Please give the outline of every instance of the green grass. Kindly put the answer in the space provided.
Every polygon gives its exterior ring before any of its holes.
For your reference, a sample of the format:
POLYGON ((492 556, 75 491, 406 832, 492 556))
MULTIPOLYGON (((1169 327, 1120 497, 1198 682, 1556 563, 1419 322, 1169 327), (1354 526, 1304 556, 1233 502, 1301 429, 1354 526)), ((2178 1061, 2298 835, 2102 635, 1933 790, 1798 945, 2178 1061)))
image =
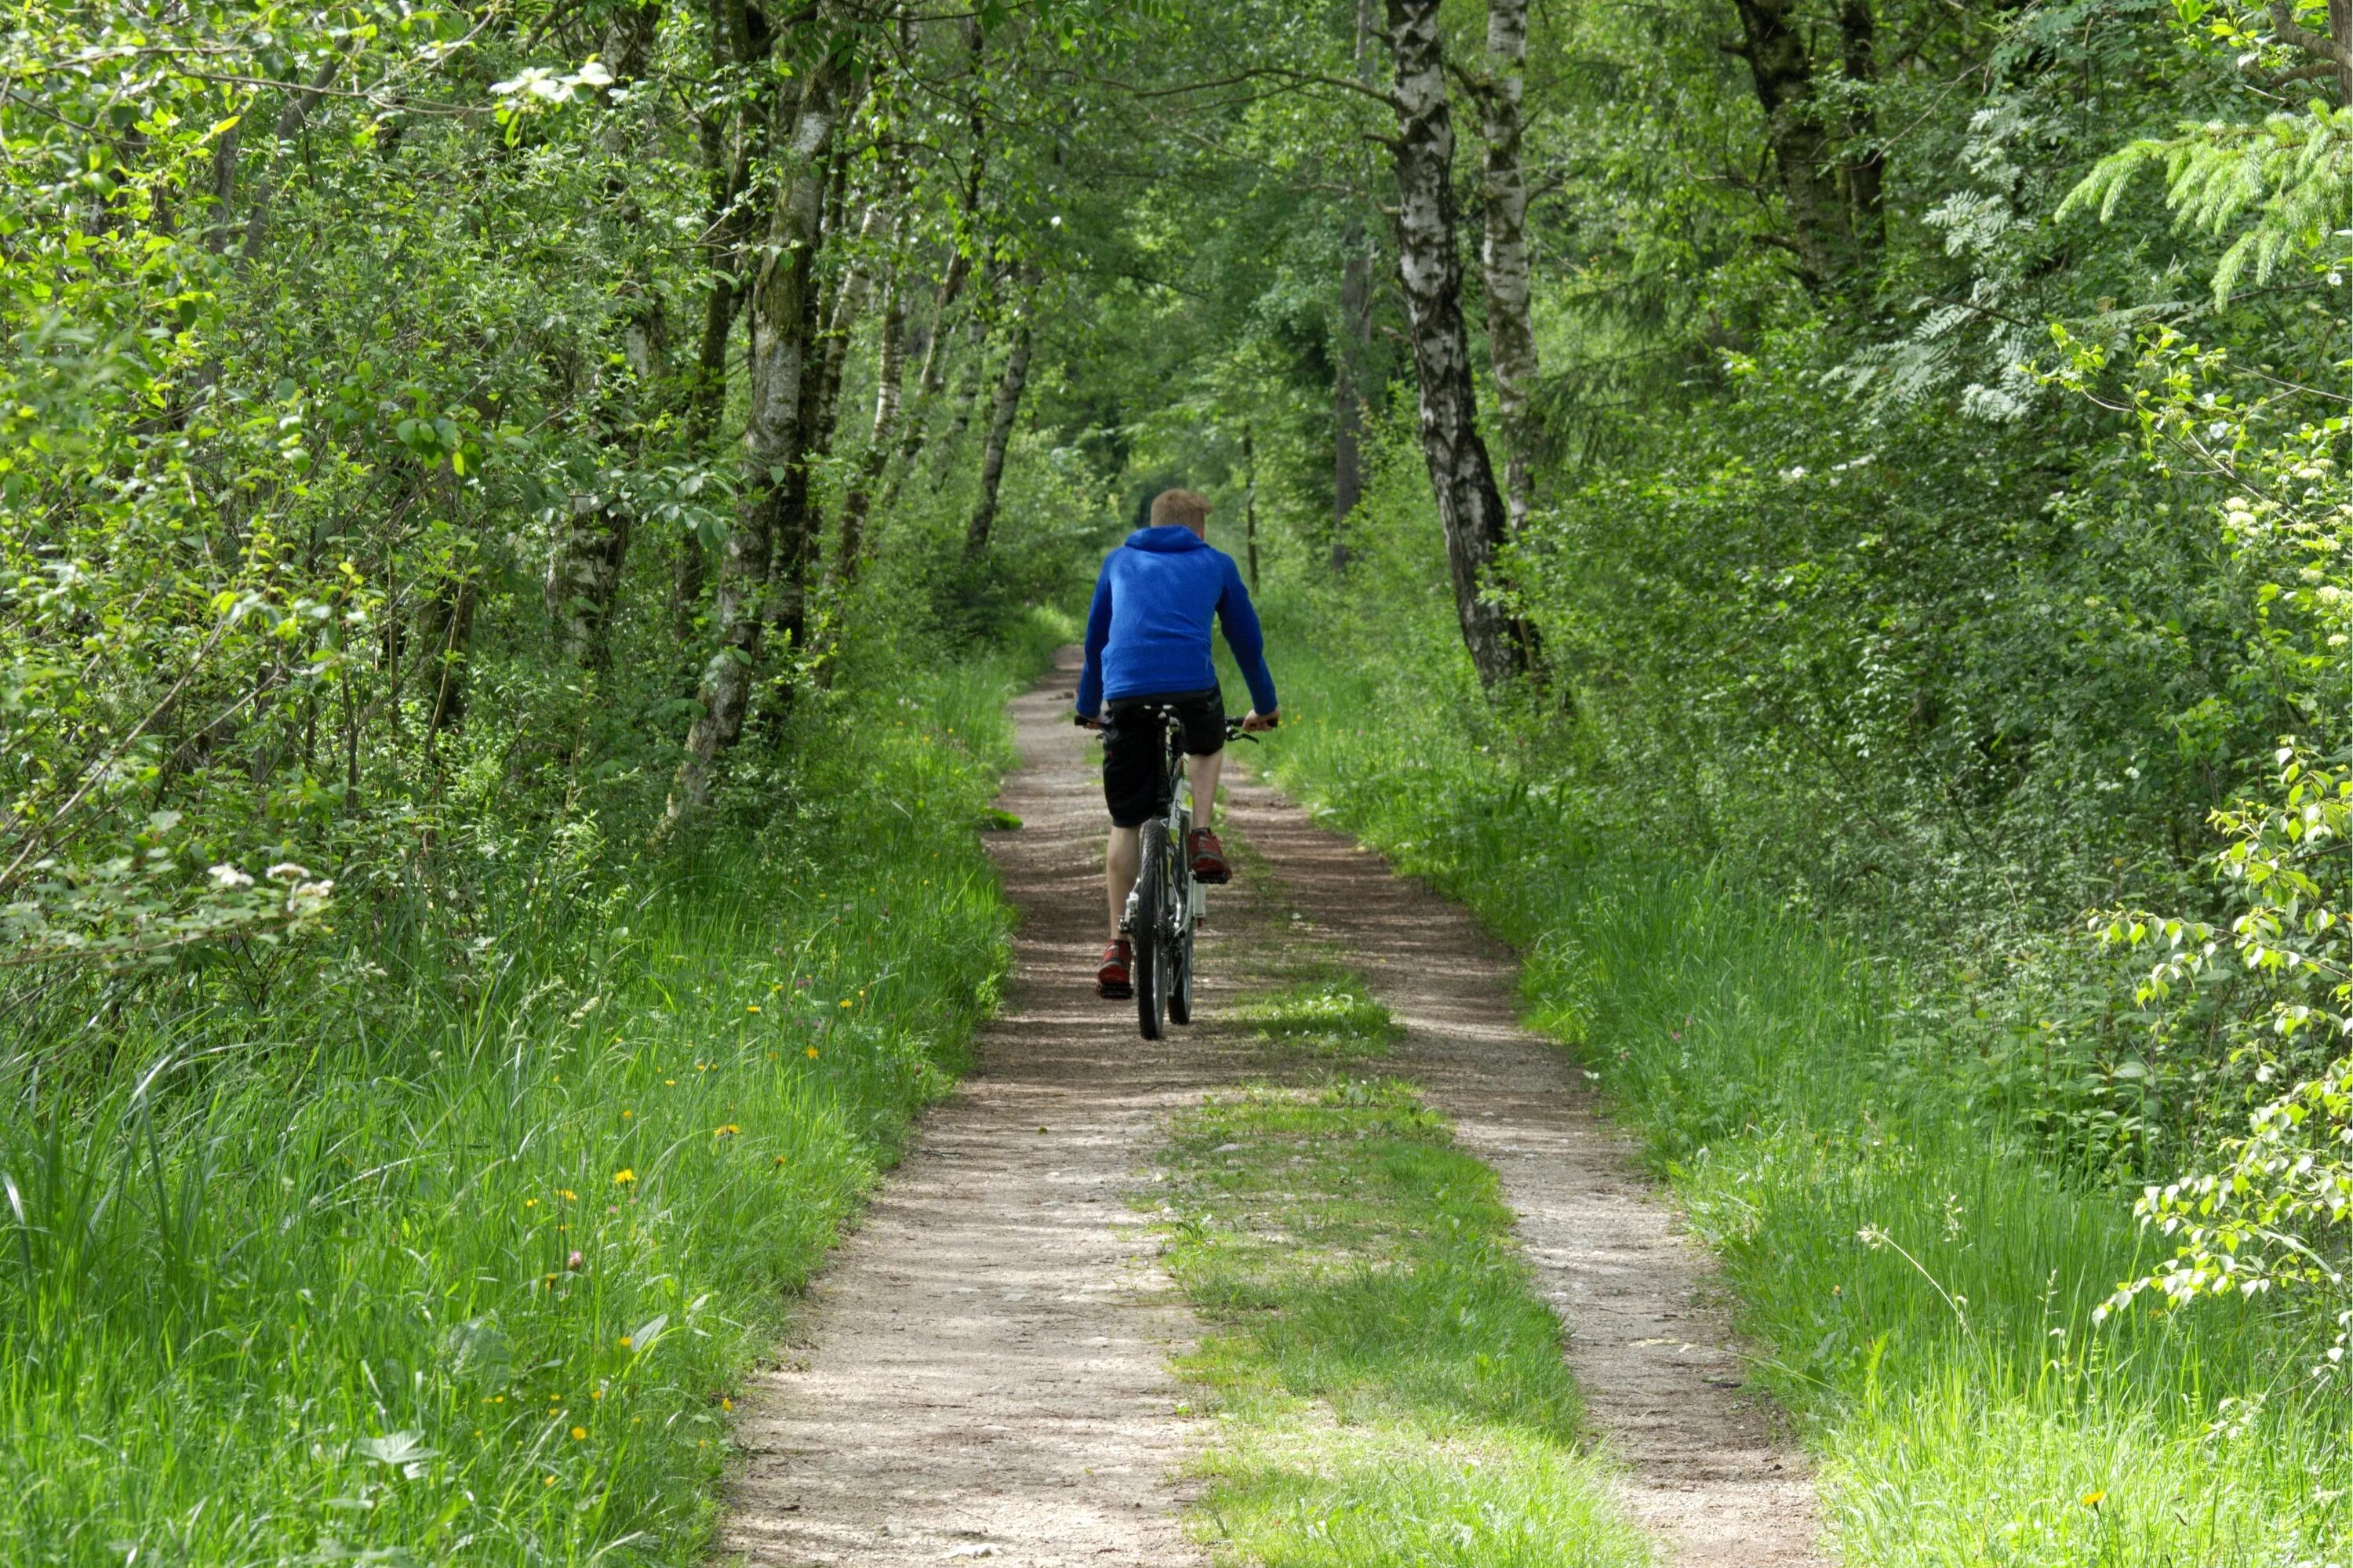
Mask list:
POLYGON ((1213 1330, 1179 1369, 1209 1389, 1220 1425, 1199 1517, 1218 1563, 1290 1568, 1426 1566, 1632 1568, 1648 1561, 1641 1538, 1613 1510, 1599 1464, 1579 1453, 1579 1412, 1554 1314, 1535 1294, 1508 1238, 1513 1217, 1493 1172, 1455 1147, 1445 1125, 1405 1083, 1333 1071, 1388 1036, 1388 1018, 1353 981, 1329 978, 1252 1003, 1255 1017, 1280 1026, 1293 1063, 1322 1076, 1320 1087, 1255 1086, 1211 1098, 1178 1118, 1157 1174, 1161 1228, 1172 1273, 1213 1330), (1337 1018, 1318 1035, 1316 1015, 1337 1018))
POLYGON ((1231 1016, 1262 1037, 1321 1054, 1361 1057, 1380 1055, 1398 1032, 1386 1008, 1370 996, 1356 977, 1335 964, 1313 962, 1300 966, 1303 975, 1288 985, 1245 999, 1232 1009, 1231 1016))
POLYGON ((1351 620, 1277 599, 1269 620, 1291 718, 1269 760, 1314 810, 1462 900, 1525 953, 1525 1003, 1533 1020, 1570 1043, 1722 1258, 1747 1330, 1768 1352, 1760 1374, 1805 1421, 1843 1560, 1856 1565, 2031 1564, 2035 1567, 2346 1564, 2353 1552, 2353 1430, 2346 1388, 2310 1378, 2318 1327, 2261 1304, 2093 1324, 2092 1311, 2116 1285, 2159 1255, 2131 1217, 2129 1193, 2078 1185, 2037 1160, 2034 1142, 1981 1100, 1963 1050, 1900 1022, 1900 977, 1750 888, 1683 862, 1674 845, 1588 829, 1564 793, 1516 770, 1470 683, 1457 650, 1384 619, 1379 644, 1351 641, 1351 620))
POLYGON ((694 1563, 702 1560, 734 1388, 893 1150, 911 1111, 948 1085, 1004 969, 1008 915, 975 833, 1010 749, 1000 703, 1038 656, 1033 646, 804 719, 802 789, 757 841, 723 837, 687 857, 550 890, 561 867, 491 884, 461 943, 426 941, 428 910, 353 899, 346 916, 379 928, 280 977, 259 1005, 194 1011, 168 983, 117 987, 100 1031, 60 1009, 14 1034, 0 1159, 9 1202, 0 1244, 0 1555, 13 1563, 694 1563))

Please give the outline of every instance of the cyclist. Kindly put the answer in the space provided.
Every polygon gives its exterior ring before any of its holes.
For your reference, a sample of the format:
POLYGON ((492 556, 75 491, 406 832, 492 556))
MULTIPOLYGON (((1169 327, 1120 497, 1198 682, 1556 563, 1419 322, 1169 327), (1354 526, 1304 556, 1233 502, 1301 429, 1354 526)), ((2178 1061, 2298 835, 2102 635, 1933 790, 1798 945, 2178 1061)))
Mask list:
POLYGON ((1155 498, 1148 526, 1135 531, 1105 559, 1093 594, 1076 705, 1080 723, 1104 731, 1103 783, 1112 825, 1106 854, 1106 890, 1111 935, 1096 972, 1100 997, 1131 997, 1132 948, 1122 918, 1140 869, 1139 829, 1161 809, 1156 724, 1125 722, 1146 705, 1169 705, 1178 714, 1198 824, 1187 847, 1195 878, 1208 885, 1229 882, 1230 869, 1210 824, 1225 744, 1224 705, 1211 658, 1211 620, 1218 620, 1251 694, 1252 706, 1242 726, 1251 732, 1273 728, 1278 715, 1276 692, 1264 661, 1261 630, 1234 560, 1205 542, 1208 501, 1189 490, 1167 490, 1155 498))

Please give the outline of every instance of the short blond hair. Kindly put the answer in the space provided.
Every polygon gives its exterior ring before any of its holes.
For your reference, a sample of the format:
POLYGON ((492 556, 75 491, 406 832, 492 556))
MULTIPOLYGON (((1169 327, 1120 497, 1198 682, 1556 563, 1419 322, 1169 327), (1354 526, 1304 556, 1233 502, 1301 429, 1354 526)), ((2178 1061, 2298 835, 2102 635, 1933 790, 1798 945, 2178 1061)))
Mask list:
POLYGON ((1152 526, 1180 525, 1198 530, 1203 527, 1211 508, 1204 497, 1189 490, 1173 489, 1159 493, 1152 503, 1150 517, 1152 526))

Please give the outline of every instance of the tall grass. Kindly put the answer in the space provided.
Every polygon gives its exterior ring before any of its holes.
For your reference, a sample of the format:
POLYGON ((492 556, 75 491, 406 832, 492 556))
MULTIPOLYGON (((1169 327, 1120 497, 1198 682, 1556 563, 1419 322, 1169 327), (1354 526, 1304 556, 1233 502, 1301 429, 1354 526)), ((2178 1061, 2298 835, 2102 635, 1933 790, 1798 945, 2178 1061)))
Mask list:
POLYGON ((922 1104, 951 1080, 1005 964, 1007 915, 972 829, 1009 753, 1000 703, 1058 630, 1042 625, 1017 651, 804 717, 798 794, 757 837, 730 832, 666 861, 557 875, 554 863, 486 879, 468 944, 439 942, 423 899, 354 901, 345 948, 295 955, 250 1003, 192 1006, 185 986, 128 983, 11 1023, 0 1147, 0 1558, 11 1563, 269 1563, 299 1562, 689 1563, 699 1558, 725 1451, 730 1394, 922 1104))
POLYGON ((1595 821, 1557 772, 1518 764, 1438 618, 1397 606, 1337 608, 1293 593, 1269 614, 1290 720, 1272 758, 1280 777, 1323 814, 1464 901, 1525 953, 1525 1003, 1534 1021, 1570 1043, 1722 1258, 1766 1381, 1807 1422, 1843 1560, 1855 1564, 2343 1564, 2353 1560, 2353 1430, 2345 1383, 2316 1380, 2316 1326, 2260 1305, 2094 1324, 2093 1308, 2154 1255, 2121 1191, 2081 1184, 2039 1160, 2036 1139, 2007 1119, 1971 1054, 1903 1010, 1904 976, 1670 840, 1595 821))

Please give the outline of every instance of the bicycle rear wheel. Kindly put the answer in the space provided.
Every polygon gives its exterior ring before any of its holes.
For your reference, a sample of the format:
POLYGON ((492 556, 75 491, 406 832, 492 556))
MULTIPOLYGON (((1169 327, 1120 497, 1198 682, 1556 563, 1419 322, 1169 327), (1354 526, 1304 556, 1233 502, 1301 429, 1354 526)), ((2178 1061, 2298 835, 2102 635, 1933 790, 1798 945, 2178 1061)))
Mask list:
POLYGON ((1162 1019, 1169 993, 1170 951, 1175 932, 1166 920, 1168 855, 1166 824, 1155 819, 1142 825, 1135 922, 1131 933, 1134 960, 1133 980, 1141 1036, 1148 1041, 1163 1039, 1162 1019))

